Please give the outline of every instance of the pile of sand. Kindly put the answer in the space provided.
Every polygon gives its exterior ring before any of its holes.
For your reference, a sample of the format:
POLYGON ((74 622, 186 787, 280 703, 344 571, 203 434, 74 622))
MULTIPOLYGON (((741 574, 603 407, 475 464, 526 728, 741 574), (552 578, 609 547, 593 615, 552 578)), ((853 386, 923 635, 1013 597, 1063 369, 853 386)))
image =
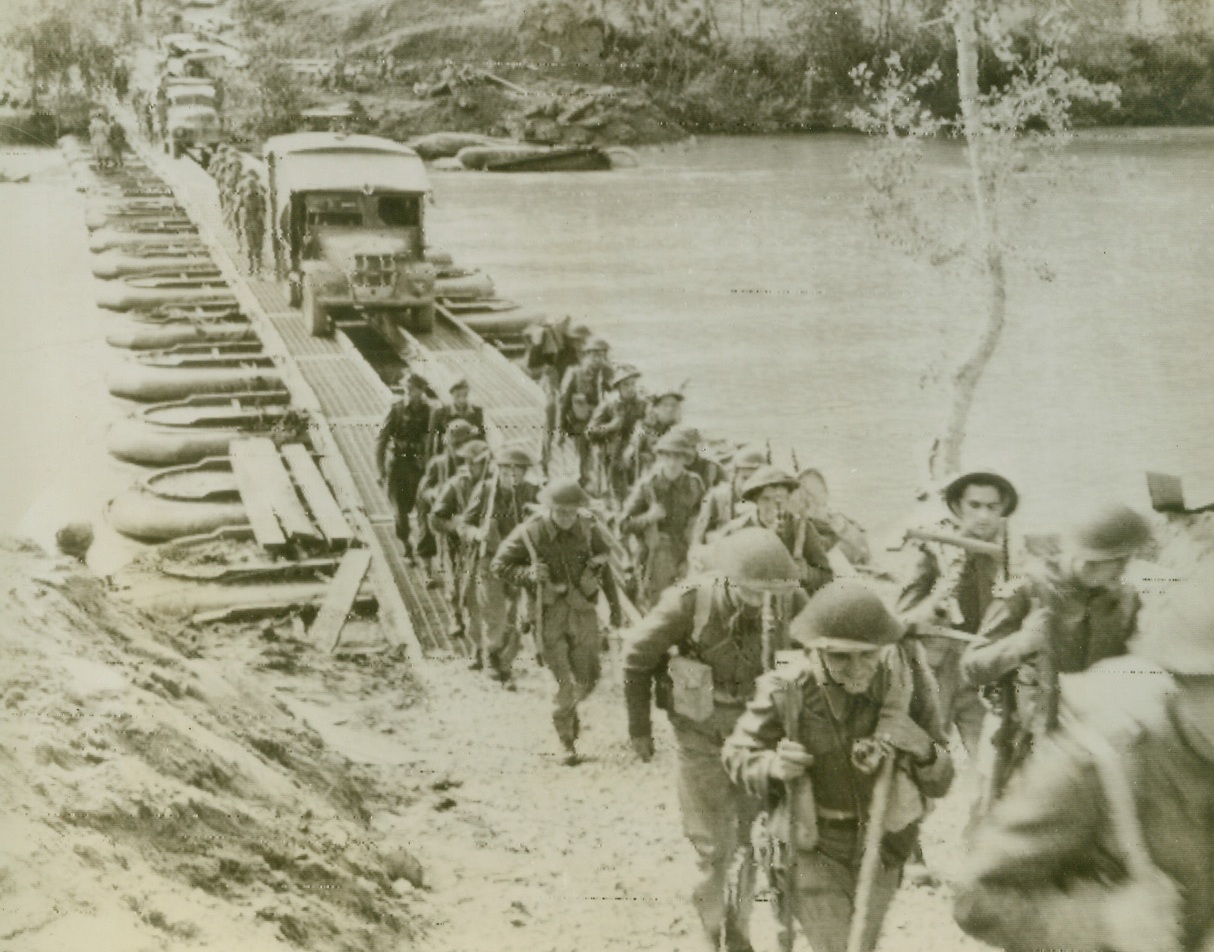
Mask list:
POLYGON ((0 861, 0 901, 5 911, 0 944, 25 950, 175 948, 377 950, 407 948, 422 929, 407 880, 421 884, 423 872, 405 851, 392 850, 368 835, 373 782, 256 682, 256 671, 203 659, 189 646, 201 633, 169 629, 155 618, 123 607, 80 564, 51 559, 29 546, 0 541, 0 572, 7 588, 0 612, 0 663, 4 668, 0 761, 0 812, 6 819, 0 861))

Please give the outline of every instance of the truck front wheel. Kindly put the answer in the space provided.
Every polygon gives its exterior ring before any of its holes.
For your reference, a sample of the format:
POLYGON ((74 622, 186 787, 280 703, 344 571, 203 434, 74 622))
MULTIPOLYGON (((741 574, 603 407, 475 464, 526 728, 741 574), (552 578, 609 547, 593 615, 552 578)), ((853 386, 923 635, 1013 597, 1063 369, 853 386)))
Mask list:
POLYGON ((302 309, 304 318, 308 323, 311 335, 315 337, 330 337, 333 333, 333 326, 325 307, 318 299, 313 288, 310 283, 305 281, 302 292, 302 309))
POLYGON ((414 324, 413 329, 415 333, 425 334, 429 333, 433 330, 435 322, 435 306, 433 302, 414 308, 414 324))

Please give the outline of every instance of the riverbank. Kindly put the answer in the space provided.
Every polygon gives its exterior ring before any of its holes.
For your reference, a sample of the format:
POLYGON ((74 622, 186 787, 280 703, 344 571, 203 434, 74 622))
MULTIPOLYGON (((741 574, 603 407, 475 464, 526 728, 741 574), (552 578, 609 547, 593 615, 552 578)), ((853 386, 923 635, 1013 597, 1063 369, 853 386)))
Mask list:
MULTIPOLYGON (((860 63, 879 64, 895 49, 912 72, 938 63, 945 79, 923 91, 924 100, 940 115, 957 114, 954 42, 943 20, 920 26, 911 4, 899 19, 877 27, 862 2, 841 3, 829 15, 803 10, 747 13, 745 3, 682 4, 678 13, 642 13, 629 4, 587 4, 565 0, 541 4, 458 2, 441 5, 427 0, 355 1, 336 8, 309 0, 244 0, 235 6, 236 28, 263 53, 318 57, 323 83, 302 82, 297 91, 304 106, 351 105, 359 130, 399 138, 446 130, 467 131, 561 145, 669 143, 690 134, 770 134, 849 129, 848 113, 859 101, 850 71, 860 63)), ((1106 12, 1087 11, 1063 60, 1088 79, 1121 87, 1121 102, 1076 106, 1077 126, 1214 124, 1214 41, 1206 24, 1177 24, 1135 29, 1106 12)), ((984 88, 1008 81, 997 56, 985 56, 981 68, 984 88)))

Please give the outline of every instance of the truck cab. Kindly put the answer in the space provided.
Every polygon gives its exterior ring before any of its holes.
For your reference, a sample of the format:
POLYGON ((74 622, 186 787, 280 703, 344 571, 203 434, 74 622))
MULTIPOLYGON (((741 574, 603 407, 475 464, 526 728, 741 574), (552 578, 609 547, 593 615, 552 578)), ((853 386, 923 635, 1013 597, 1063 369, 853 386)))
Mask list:
POLYGON ((424 207, 429 185, 421 158, 405 145, 376 137, 312 131, 269 138, 264 149, 268 179, 274 257, 278 277, 288 283, 291 305, 300 306, 314 336, 331 335, 334 317, 352 313, 366 320, 393 344, 403 345, 402 329, 425 334, 433 328, 435 269, 424 260, 424 207))
POLYGON ((165 76, 159 90, 159 102, 165 150, 178 158, 187 148, 196 147, 208 153, 222 140, 222 130, 216 103, 216 86, 210 79, 165 76))

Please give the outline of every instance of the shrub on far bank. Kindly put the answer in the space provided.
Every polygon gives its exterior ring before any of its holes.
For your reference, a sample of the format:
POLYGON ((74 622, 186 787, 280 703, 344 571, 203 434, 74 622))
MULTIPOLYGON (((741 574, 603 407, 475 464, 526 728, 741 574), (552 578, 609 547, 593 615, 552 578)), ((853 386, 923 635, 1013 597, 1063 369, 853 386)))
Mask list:
POLYGON ((1077 123, 1087 125, 1214 125, 1214 36, 1203 33, 1188 33, 1172 36, 1102 38, 1101 42, 1077 51, 1073 61, 1085 76, 1095 81, 1117 83, 1122 90, 1118 106, 1087 107, 1077 110, 1077 123))

